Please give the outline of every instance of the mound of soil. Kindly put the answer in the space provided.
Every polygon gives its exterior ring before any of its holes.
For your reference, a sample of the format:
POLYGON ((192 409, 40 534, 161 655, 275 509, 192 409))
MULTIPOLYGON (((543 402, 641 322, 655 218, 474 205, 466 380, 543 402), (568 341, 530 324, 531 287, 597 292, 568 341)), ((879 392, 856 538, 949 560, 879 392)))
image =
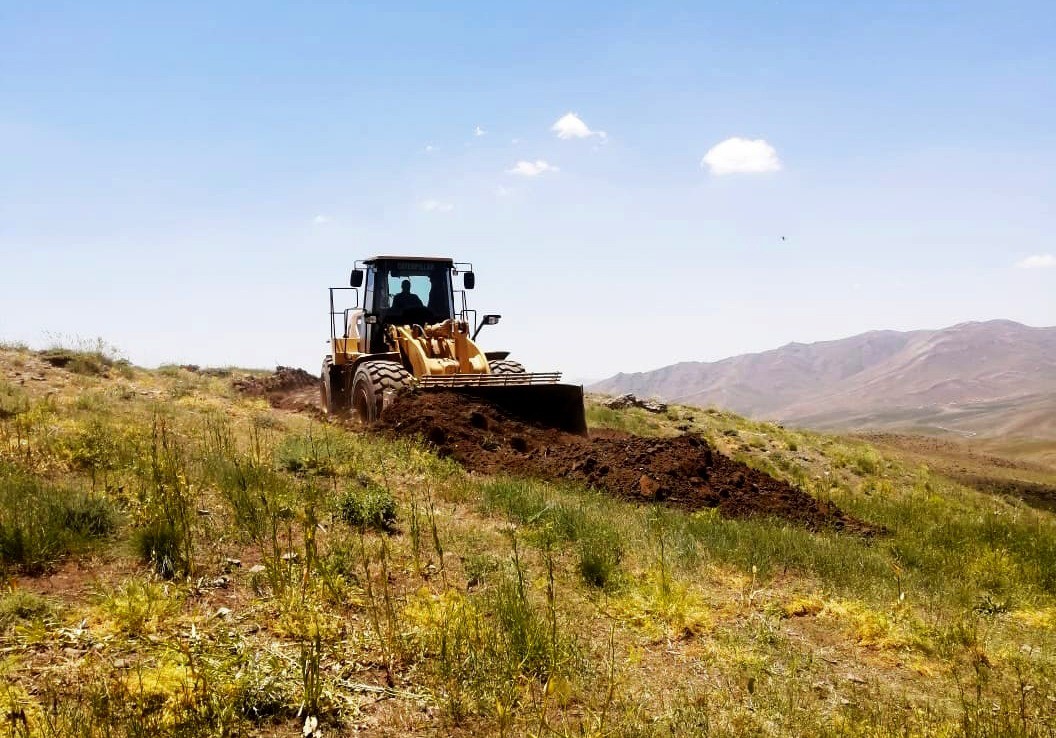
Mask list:
POLYGON ((810 529, 833 528, 869 535, 878 531, 828 504, 821 503, 803 491, 719 453, 700 435, 687 434, 673 438, 648 438, 610 431, 595 431, 590 439, 528 424, 507 416, 494 406, 451 392, 406 392, 394 397, 382 416, 381 425, 393 434, 421 436, 441 454, 452 458, 468 469, 490 474, 503 472, 553 480, 575 479, 627 500, 659 502, 690 511, 716 507, 726 517, 772 516, 787 519, 810 529))
POLYGON ((239 392, 249 396, 266 398, 273 407, 291 410, 319 412, 319 378, 301 369, 297 368, 278 366, 273 374, 262 376, 244 375, 233 380, 231 385, 239 392))

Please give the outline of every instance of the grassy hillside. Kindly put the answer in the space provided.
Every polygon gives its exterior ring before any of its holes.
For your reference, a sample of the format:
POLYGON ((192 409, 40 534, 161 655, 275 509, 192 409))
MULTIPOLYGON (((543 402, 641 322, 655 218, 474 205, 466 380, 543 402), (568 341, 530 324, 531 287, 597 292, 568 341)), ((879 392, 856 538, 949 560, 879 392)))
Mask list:
MULTIPOLYGON (((929 448, 798 432, 716 411, 675 408, 665 415, 591 407, 591 424, 657 436, 697 429, 719 448, 889 531, 873 538, 805 530, 777 520, 734 520, 619 502, 577 486, 469 474, 414 442, 387 440, 236 396, 227 377, 172 367, 150 372, 125 365, 103 352, 66 352, 66 357, 10 348, 0 351, 0 670, 0 703, 13 736, 275 735, 366 732, 377 735, 837 735, 1034 736, 1056 732, 1056 524, 1051 513, 982 482, 956 481, 958 464, 932 463, 929 448)), ((1051 487, 1056 471, 1035 459, 1028 481, 1051 487)))

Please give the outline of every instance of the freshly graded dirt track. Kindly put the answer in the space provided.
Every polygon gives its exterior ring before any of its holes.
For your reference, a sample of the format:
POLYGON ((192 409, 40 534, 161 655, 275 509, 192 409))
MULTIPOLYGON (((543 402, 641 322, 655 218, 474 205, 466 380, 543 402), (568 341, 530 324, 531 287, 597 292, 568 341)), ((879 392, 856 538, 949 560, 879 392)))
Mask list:
POLYGON ((727 517, 780 517, 812 529, 839 529, 869 536, 879 531, 796 488, 712 450, 704 438, 692 433, 673 438, 649 438, 609 431, 595 431, 590 439, 522 423, 505 415, 495 407, 451 392, 411 392, 395 396, 380 420, 384 429, 393 434, 421 436, 441 454, 454 459, 468 469, 490 474, 509 473, 553 480, 575 479, 630 501, 658 502, 691 511, 714 507, 727 517))

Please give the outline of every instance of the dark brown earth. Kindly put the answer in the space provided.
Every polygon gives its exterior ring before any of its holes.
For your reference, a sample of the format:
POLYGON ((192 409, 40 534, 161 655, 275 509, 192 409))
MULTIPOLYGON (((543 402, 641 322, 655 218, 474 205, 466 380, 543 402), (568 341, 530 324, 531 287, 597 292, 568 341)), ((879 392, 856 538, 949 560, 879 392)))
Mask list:
MULTIPOLYGON (((814 530, 833 529, 869 536, 882 531, 787 483, 734 460, 713 449, 701 435, 689 433, 673 438, 649 438, 608 430, 594 430, 589 438, 521 422, 487 403, 452 392, 407 392, 392 398, 380 421, 380 431, 391 435, 420 437, 434 449, 470 470, 487 474, 505 473, 557 481, 570 478, 621 498, 644 503, 660 503, 686 510, 716 509, 726 517, 778 517, 814 530)), ((300 369, 280 367, 271 375, 247 375, 233 379, 233 386, 244 394, 266 398, 273 407, 320 415, 318 378, 300 369)))
POLYGON ((840 529, 869 536, 880 531, 844 513, 831 504, 821 503, 805 492, 715 451, 700 435, 687 434, 672 438, 648 438, 610 431, 596 431, 588 438, 523 423, 507 416, 493 406, 450 392, 408 392, 393 398, 380 421, 387 432, 402 436, 420 436, 442 455, 450 457, 468 469, 489 474, 506 473, 553 480, 573 479, 631 501, 658 502, 689 511, 716 508, 726 517, 780 517, 812 529, 840 529))

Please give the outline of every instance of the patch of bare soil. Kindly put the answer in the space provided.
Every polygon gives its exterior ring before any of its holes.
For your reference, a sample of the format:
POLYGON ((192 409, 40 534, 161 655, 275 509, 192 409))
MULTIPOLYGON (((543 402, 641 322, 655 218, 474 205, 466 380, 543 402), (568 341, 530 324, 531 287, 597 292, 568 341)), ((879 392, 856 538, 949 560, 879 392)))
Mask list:
POLYGON ((452 458, 470 470, 486 473, 509 473, 553 480, 574 479, 627 500, 662 503, 689 511, 716 508, 727 517, 780 517, 812 529, 841 529, 869 536, 880 531, 799 489, 734 460, 713 449, 703 437, 691 433, 673 438, 648 438, 610 431, 596 432, 588 438, 523 423, 502 413, 497 407, 451 392, 411 392, 396 395, 382 416, 382 427, 392 434, 422 437, 441 454, 452 458))
POLYGON ((273 374, 267 375, 244 375, 234 379, 231 385, 239 392, 249 396, 266 398, 272 407, 296 411, 320 412, 319 378, 302 369, 278 366, 273 374))

